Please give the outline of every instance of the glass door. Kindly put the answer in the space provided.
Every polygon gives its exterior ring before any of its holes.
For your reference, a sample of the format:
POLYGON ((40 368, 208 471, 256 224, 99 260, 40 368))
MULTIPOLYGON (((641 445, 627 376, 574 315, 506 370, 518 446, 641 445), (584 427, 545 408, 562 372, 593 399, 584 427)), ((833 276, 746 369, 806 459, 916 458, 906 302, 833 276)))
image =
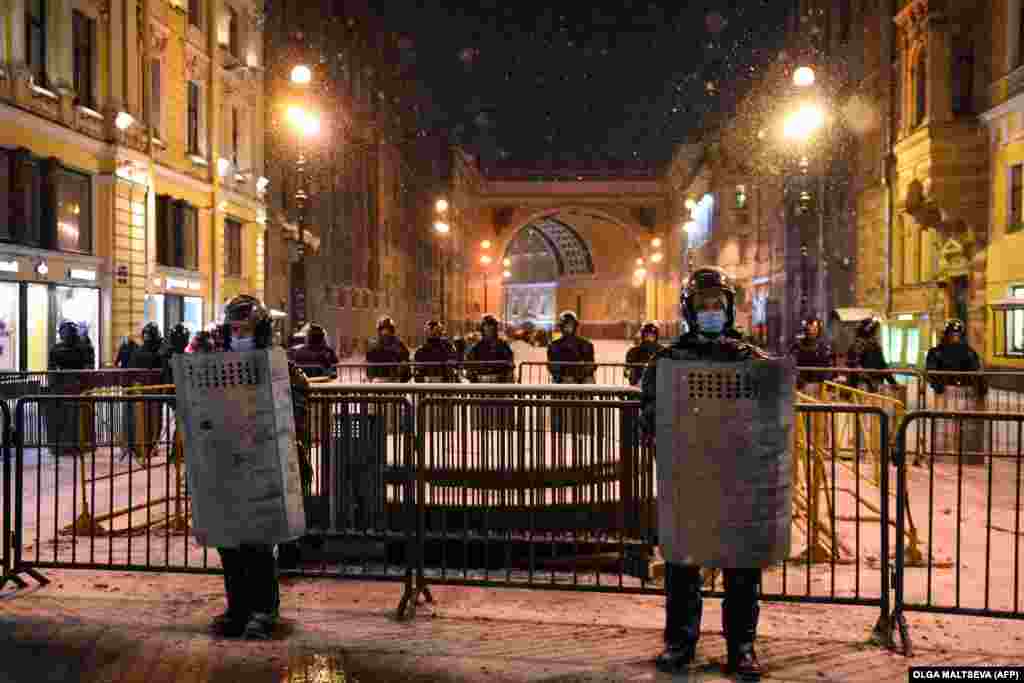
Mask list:
POLYGON ((27 288, 27 316, 26 323, 27 345, 27 370, 36 372, 48 370, 48 358, 49 350, 53 343, 53 335, 51 335, 50 306, 49 287, 44 284, 28 283, 27 288))
POLYGON ((20 366, 20 285, 16 283, 0 283, 0 371, 20 371, 20 366))
MULTIPOLYGON (((57 286, 55 290, 56 319, 58 327, 61 321, 68 320, 77 324, 80 336, 94 346, 96 362, 99 363, 100 351, 98 347, 99 337, 99 307, 100 303, 99 290, 94 288, 57 286)), ((59 336, 55 335, 54 343, 59 340, 59 336)))

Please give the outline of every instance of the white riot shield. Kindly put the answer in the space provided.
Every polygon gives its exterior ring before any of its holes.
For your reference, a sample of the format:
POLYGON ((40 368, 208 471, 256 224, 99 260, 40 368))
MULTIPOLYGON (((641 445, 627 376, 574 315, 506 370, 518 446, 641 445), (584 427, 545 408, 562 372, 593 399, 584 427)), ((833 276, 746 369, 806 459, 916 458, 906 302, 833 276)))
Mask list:
POLYGON ((791 360, 753 360, 735 363, 662 359, 657 364, 656 428, 659 542, 666 561, 715 568, 762 568, 788 558, 791 543, 792 475, 791 433, 794 420, 795 371, 791 360))
POLYGON ((183 427, 188 484, 192 502, 192 526, 195 539, 204 546, 235 547, 244 544, 273 544, 294 540, 305 533, 305 513, 295 434, 288 363, 283 349, 229 353, 174 355, 173 366, 177 400, 177 413, 183 427))

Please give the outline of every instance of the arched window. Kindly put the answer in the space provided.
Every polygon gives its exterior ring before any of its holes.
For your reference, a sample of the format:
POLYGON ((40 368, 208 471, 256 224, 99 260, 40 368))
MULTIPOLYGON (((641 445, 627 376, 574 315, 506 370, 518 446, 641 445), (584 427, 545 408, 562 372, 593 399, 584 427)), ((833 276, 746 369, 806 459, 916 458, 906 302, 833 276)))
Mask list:
POLYGON ((925 120, 927 116, 927 95, 928 89, 927 66, 927 54, 923 49, 919 54, 915 64, 913 75, 915 91, 915 110, 914 117, 915 125, 921 125, 925 120))

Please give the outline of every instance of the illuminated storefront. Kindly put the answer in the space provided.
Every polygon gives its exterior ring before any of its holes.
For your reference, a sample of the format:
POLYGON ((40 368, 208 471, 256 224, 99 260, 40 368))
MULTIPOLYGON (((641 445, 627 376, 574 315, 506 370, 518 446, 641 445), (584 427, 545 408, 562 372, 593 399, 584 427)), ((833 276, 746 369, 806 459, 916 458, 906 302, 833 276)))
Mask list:
POLYGON ((153 322, 157 324, 163 335, 175 325, 181 322, 192 334, 203 327, 203 300, 202 296, 174 293, 182 290, 186 291, 197 292, 202 288, 198 281, 168 277, 155 279, 154 285, 164 287, 164 293, 151 293, 146 295, 144 319, 146 323, 153 322))

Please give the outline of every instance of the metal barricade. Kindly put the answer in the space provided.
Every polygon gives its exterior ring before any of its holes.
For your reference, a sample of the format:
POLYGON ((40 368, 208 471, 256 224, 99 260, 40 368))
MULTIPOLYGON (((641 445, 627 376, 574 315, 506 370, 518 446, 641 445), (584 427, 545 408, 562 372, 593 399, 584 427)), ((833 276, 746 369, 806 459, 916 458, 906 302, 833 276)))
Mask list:
POLYGON ((904 613, 912 611, 1024 619, 1024 574, 1021 561, 1024 542, 1024 452, 1021 437, 1024 432, 1024 413, 921 411, 908 414, 898 433, 895 460, 898 475, 896 520, 897 532, 894 614, 891 621, 900 627, 905 654, 911 654, 912 649, 904 613), (926 453, 924 467, 909 467, 908 452, 916 433, 933 433, 949 422, 957 423, 960 436, 953 454, 926 453), (909 521, 903 510, 913 509, 919 518, 927 520, 923 531, 926 562, 919 568, 911 567, 907 554, 905 530, 909 521), (977 467, 966 464, 977 455, 964 449, 967 422, 987 425, 983 464, 977 467), (993 437, 998 433, 1015 432, 1016 439, 1000 442, 993 437), (913 501, 905 501, 909 491, 914 493, 913 501))
POLYGON ((593 369, 594 384, 616 386, 630 386, 629 373, 633 370, 643 370, 645 365, 620 363, 555 362, 525 361, 519 363, 518 376, 520 384, 539 385, 555 383, 552 370, 561 370, 570 374, 591 368, 593 369))

